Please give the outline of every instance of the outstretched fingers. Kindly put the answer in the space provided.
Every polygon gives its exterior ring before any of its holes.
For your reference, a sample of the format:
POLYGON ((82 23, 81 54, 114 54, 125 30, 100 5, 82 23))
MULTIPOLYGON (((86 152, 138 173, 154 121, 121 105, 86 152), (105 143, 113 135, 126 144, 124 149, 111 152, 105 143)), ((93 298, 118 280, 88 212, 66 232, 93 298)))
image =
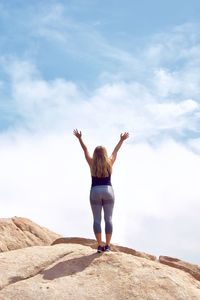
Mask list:
POLYGON ((79 129, 75 129, 74 128, 73 133, 77 138, 80 138, 82 136, 82 132, 80 131, 77 130, 79 129))
POLYGON ((120 137, 122 140, 126 140, 129 136, 129 133, 127 132, 123 132, 125 133, 121 133, 120 137))

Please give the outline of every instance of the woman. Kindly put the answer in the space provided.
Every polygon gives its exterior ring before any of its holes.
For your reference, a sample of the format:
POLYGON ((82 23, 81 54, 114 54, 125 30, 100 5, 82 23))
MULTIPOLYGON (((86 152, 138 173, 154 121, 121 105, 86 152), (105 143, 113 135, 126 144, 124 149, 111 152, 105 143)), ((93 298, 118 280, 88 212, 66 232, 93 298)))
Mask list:
POLYGON ((112 223, 112 215, 114 204, 114 194, 111 182, 112 167, 116 159, 118 150, 119 150, 122 144, 130 135, 126 132, 120 135, 120 140, 109 158, 105 147, 101 146, 96 147, 92 158, 90 155, 87 148, 82 139, 82 133, 75 128, 73 132, 76 137, 77 137, 84 152, 85 156, 90 168, 92 179, 92 184, 90 192, 90 202, 93 214, 94 221, 93 225, 93 229, 95 234, 98 245, 97 251, 100 253, 103 251, 110 251, 110 243, 112 235, 113 228, 112 223), (106 245, 103 247, 101 232, 101 217, 102 207, 104 211, 106 241, 106 245))

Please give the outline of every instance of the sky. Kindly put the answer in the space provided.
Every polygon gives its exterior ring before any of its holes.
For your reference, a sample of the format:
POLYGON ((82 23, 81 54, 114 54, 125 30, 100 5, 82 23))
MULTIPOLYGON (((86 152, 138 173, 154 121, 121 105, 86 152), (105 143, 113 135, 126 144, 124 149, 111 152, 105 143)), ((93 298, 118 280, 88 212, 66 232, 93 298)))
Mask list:
POLYGON ((200 206, 200 67, 200 4, 198 0, 184 1, 132 0, 116 1, 112 0, 24 1, 0 1, 0 198, 1 204, 0 217, 4 218, 16 216, 26 217, 64 236, 76 236, 93 238, 92 217, 89 201, 89 194, 91 182, 89 169, 77 139, 72 134, 74 127, 82 131, 84 140, 91 154, 97 145, 105 145, 110 154, 119 140, 120 133, 128 131, 130 135, 121 148, 114 166, 112 180, 115 196, 115 203, 113 220, 114 230, 111 242, 156 255, 167 255, 200 264, 200 220, 199 216, 200 206))

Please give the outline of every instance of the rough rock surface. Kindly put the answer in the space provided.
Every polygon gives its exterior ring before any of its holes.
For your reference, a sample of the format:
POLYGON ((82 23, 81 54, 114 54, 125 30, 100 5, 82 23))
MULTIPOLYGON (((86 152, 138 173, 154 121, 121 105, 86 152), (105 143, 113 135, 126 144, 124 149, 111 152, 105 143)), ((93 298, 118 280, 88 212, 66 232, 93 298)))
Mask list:
POLYGON ((158 261, 154 255, 141 252, 129 248, 116 245, 112 245, 112 252, 100 254, 96 254, 96 241, 92 239, 78 238, 79 237, 64 238, 57 234, 25 218, 15 217, 11 219, 0 219, 0 252, 5 252, 0 254, 0 300, 47 299, 71 300, 76 299, 97 299, 107 298, 115 300, 122 299, 154 299, 162 300, 175 299, 179 300, 200 299, 200 266, 188 263, 175 258, 164 256, 160 256, 158 261))
POLYGON ((120 252, 111 252, 100 254, 90 247, 77 244, 72 244, 57 244, 53 246, 36 246, 0 253, 0 300, 9 300, 13 299, 17 300, 44 299, 58 300, 104 299, 108 298, 112 300, 128 299, 169 300, 187 300, 191 299, 196 300, 200 300, 200 282, 190 275, 182 270, 176 269, 156 261, 151 260, 120 252))
MULTIPOLYGON (((200 281, 200 266, 187 262, 183 261, 179 259, 170 257, 168 256, 160 256, 159 258, 159 262, 184 271, 191 274, 194 278, 200 281)), ((94 249, 96 249, 96 241, 92 239, 81 238, 75 237, 71 238, 67 237, 69 238, 59 238, 52 243, 52 245, 58 244, 61 243, 74 243, 89 246, 94 249)), ((112 251, 117 252, 121 252, 125 253, 144 258, 155 261, 157 260, 156 256, 142 252, 140 252, 130 248, 116 245, 111 245, 112 249, 112 251)))
MULTIPOLYGON (((53 245, 63 243, 72 243, 79 244, 87 246, 89 246, 94 249, 96 249, 97 245, 95 240, 93 239, 89 239, 77 237, 63 237, 55 240, 52 244, 53 245)), ((119 252, 121 252, 134 255, 135 256, 141 257, 152 260, 156 260, 157 259, 156 256, 142 252, 140 252, 130 248, 117 245, 111 244, 112 251, 119 252)))
POLYGON ((11 218, 0 218, 0 252, 22 248, 30 246, 39 245, 49 245, 56 239, 57 239, 61 236, 45 228, 40 226, 28 219, 19 217, 15 217, 11 218))
POLYGON ((200 281, 200 266, 196 265, 183 261, 179 259, 166 256, 160 256, 159 259, 160 262, 167 265, 183 270, 186 272, 190 273, 193 277, 200 281))

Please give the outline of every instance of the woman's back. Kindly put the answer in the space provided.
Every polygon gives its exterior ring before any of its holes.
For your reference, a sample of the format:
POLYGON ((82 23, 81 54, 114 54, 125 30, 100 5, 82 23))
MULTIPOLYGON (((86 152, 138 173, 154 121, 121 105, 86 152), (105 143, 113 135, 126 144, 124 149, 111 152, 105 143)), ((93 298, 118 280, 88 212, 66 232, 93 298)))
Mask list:
POLYGON ((112 166, 111 161, 109 158, 105 147, 101 146, 99 146, 95 148, 93 155, 91 169, 91 175, 95 177, 101 178, 110 177, 112 172, 112 166))

